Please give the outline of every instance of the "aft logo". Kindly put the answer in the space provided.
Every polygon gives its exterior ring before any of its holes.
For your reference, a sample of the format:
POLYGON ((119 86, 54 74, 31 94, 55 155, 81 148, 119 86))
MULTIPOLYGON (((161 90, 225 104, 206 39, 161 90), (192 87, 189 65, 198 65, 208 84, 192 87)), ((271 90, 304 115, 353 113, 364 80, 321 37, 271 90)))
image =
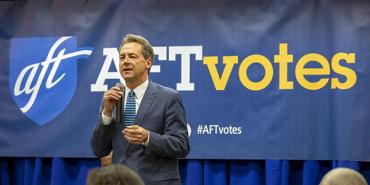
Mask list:
POLYGON ((63 37, 43 37, 21 38, 15 38, 11 40, 10 55, 10 76, 9 82, 11 94, 17 105, 24 114, 39 125, 44 125, 61 113, 69 103, 75 92, 77 81, 77 59, 82 57, 86 58, 91 55, 93 49, 77 49, 77 37, 65 36, 63 37))

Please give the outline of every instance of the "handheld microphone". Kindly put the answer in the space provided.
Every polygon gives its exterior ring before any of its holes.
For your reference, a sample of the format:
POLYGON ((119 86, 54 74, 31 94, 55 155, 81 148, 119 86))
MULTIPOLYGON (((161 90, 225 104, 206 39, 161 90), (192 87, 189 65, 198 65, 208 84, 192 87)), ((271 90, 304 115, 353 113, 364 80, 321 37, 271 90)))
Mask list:
POLYGON ((121 97, 116 103, 116 122, 117 124, 121 124, 122 122, 123 115, 122 110, 122 103, 124 100, 125 93, 125 89, 124 85, 120 82, 118 83, 116 83, 116 87, 119 87, 121 92, 122 92, 122 96, 121 97))

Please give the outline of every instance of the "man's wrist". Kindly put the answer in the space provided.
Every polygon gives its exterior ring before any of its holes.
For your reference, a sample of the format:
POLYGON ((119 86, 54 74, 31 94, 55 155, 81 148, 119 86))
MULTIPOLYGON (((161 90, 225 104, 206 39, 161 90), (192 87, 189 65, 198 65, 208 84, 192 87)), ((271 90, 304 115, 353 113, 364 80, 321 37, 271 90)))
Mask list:
POLYGON ((145 142, 141 144, 147 147, 149 143, 150 137, 150 131, 147 130, 147 134, 148 134, 146 142, 145 142))
POLYGON ((110 125, 110 124, 112 120, 112 116, 108 116, 103 113, 105 112, 102 112, 102 123, 105 125, 110 125))
POLYGON ((112 117, 112 111, 110 111, 110 112, 105 109, 103 109, 103 115, 107 116, 108 117, 112 117))

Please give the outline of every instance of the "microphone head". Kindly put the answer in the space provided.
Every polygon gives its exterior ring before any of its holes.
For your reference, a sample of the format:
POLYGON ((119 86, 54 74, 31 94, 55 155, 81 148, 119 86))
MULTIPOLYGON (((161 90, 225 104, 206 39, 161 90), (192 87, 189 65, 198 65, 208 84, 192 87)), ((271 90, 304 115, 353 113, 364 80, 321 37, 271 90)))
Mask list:
POLYGON ((117 82, 119 83, 116 83, 116 87, 119 87, 121 92, 122 91, 124 90, 124 86, 121 82, 117 82))

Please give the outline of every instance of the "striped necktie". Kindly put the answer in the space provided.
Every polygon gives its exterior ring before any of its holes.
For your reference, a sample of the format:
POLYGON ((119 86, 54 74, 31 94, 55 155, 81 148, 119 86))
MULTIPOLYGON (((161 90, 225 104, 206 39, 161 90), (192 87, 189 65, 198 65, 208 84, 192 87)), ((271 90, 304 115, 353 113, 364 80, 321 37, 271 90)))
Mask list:
POLYGON ((132 90, 130 90, 127 97, 125 109, 124 114, 124 121, 126 126, 128 126, 134 124, 135 119, 136 115, 136 107, 135 96, 135 92, 132 90))

